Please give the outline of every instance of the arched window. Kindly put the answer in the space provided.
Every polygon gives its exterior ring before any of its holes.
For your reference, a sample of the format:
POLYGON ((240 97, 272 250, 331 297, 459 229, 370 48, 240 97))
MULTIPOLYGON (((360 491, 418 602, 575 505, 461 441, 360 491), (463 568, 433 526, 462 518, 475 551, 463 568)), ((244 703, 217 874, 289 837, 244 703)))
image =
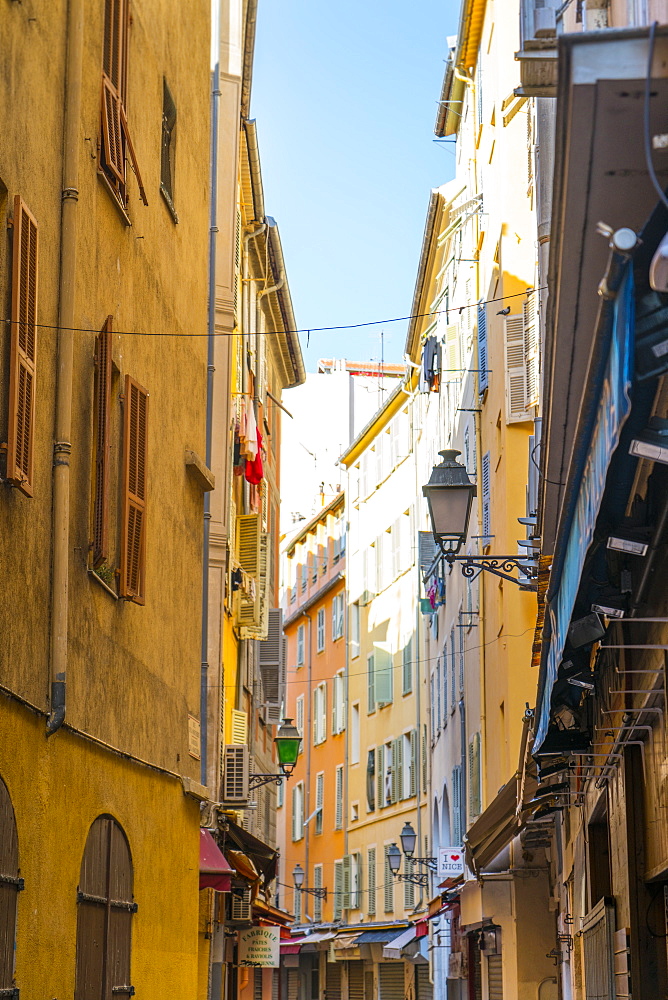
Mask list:
POLYGON ((99 816, 91 826, 83 855, 78 892, 76 975, 75 1000, 110 1000, 114 997, 134 996, 134 989, 130 984, 131 935, 132 914, 138 909, 132 895, 133 879, 132 860, 124 832, 114 819, 108 816, 99 816))
POLYGON ((17 902, 18 891, 23 890, 23 880, 19 877, 18 854, 18 840, 14 813, 9 794, 4 782, 0 778, 0 995, 12 995, 11 991, 14 987, 14 972, 17 902))

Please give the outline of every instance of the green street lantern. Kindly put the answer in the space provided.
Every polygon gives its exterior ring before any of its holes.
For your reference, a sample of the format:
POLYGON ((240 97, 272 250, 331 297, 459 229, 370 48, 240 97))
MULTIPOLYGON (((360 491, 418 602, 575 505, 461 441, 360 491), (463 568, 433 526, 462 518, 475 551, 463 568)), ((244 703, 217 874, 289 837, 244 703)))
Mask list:
POLYGON ((279 766, 284 774, 289 777, 296 766, 302 738, 298 730, 292 723, 292 719, 285 717, 274 739, 279 766))
POLYGON ((423 488, 423 495, 427 498, 433 533, 442 550, 457 553, 467 537, 468 526, 473 498, 476 494, 476 486, 470 482, 466 469, 456 460, 460 452, 454 448, 439 452, 443 459, 442 463, 434 467, 429 482, 423 488))

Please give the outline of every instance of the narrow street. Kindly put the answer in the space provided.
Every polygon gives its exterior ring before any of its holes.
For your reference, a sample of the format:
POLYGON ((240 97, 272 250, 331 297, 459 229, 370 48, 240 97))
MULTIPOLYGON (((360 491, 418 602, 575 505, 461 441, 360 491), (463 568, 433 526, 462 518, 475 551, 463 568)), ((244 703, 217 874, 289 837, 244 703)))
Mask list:
POLYGON ((339 7, 266 0, 0 0, 0 212, 7 228, 0 260, 0 567, 0 1000, 587 1000, 668 1000, 668 827, 666 714, 668 626, 668 0, 426 0, 414 10, 395 0, 343 0, 339 7))

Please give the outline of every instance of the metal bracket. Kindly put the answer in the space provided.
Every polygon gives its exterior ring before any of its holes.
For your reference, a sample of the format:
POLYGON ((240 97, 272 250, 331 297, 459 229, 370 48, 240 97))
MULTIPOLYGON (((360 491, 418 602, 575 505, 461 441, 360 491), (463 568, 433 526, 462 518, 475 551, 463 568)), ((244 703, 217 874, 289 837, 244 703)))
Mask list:
POLYGON ((249 777, 249 791, 253 790, 266 784, 274 783, 278 786, 280 786, 287 776, 283 774, 251 774, 249 777))
POLYGON ((456 562, 461 563, 462 574, 470 580, 474 580, 484 571, 489 572, 503 579, 513 583, 525 590, 537 590, 537 583, 524 583, 516 577, 509 575, 514 569, 526 576, 536 567, 526 565, 530 561, 528 557, 518 556, 482 556, 458 555, 445 551, 443 555, 446 561, 451 565, 456 562))
MULTIPOLYGON (((8 884, 16 888, 17 891, 23 891, 25 888, 25 880, 21 877, 16 877, 0 874, 0 884, 8 884)), ((1 991, 0 996, 2 996, 1 991)))
POLYGON ((408 882, 425 888, 429 887, 431 872, 417 872, 419 873, 403 874, 396 874, 395 878, 400 881, 408 882))
POLYGON ((306 893, 320 899, 326 899, 328 891, 326 887, 319 888, 295 887, 296 891, 303 893, 306 893))

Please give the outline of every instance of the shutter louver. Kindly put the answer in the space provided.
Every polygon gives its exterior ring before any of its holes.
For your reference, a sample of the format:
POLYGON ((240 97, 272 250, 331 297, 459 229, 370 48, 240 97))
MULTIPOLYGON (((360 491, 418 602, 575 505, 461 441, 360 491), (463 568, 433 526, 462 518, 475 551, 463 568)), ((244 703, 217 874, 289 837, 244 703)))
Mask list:
POLYGON ((335 921, 340 919, 342 914, 343 892, 343 862, 340 860, 334 862, 334 899, 333 916, 335 921))
POLYGON ((527 411, 526 403, 527 395, 524 341, 524 320, 521 314, 507 316, 504 320, 505 334, 506 406, 506 419, 508 423, 529 420, 530 416, 527 411))
POLYGON ((384 913, 392 913, 394 909, 394 877, 390 867, 388 855, 389 846, 386 846, 384 852, 384 913))
POLYGON ((283 653, 283 613, 281 608, 268 609, 267 623, 267 639, 259 641, 259 664, 262 682, 264 700, 269 705, 275 706, 280 710, 284 692, 282 690, 281 680, 283 653))
POLYGON ((488 387, 489 382, 487 340, 486 319, 486 304, 480 303, 477 309, 477 330, 478 352, 478 367, 479 371, 478 376, 479 391, 481 395, 488 387))
POLYGON ((102 92, 102 127, 105 165, 115 176, 121 184, 125 184, 125 162, 122 119, 122 106, 121 99, 111 80, 103 73, 102 92))
POLYGON ((482 459, 481 480, 482 478, 482 523, 483 537, 482 541, 483 545, 488 545, 491 537, 491 464, 490 453, 486 452, 482 459))
POLYGON ((230 910, 230 918, 232 922, 245 923, 251 921, 251 892, 250 888, 242 889, 239 894, 236 893, 232 895, 230 910))
POLYGON ((247 802, 249 793, 249 755, 248 746, 241 744, 225 745, 224 752, 225 761, 222 800, 227 803, 247 802))
POLYGON ((458 323, 446 326, 445 337, 445 351, 446 355, 445 372, 446 377, 444 381, 449 382, 457 380, 461 377, 460 341, 458 323))
POLYGON ((123 500, 121 548, 120 596, 139 604, 145 604, 146 494, 148 392, 128 375, 125 386, 124 419, 123 500))
POLYGON ((343 859, 343 898, 342 907, 345 911, 351 908, 351 855, 346 855, 343 859))
POLYGON ((414 728, 410 733, 409 739, 410 747, 409 785, 409 797, 413 797, 417 795, 418 790, 417 783, 417 764, 418 766, 417 755, 418 731, 414 728))
POLYGON ((438 543, 435 539, 432 532, 422 531, 418 531, 418 538, 420 572, 425 574, 431 567, 438 555, 440 551, 438 543))
POLYGON ((403 798, 403 780, 403 738, 399 737, 393 741, 392 764, 392 802, 395 803, 403 798))
POLYGON ((8 444, 6 470, 6 479, 30 498, 33 494, 33 462, 35 403, 37 287, 38 283, 38 233, 36 221, 18 194, 14 200, 10 354, 8 444))
POLYGON ((376 807, 379 809, 386 805, 385 788, 384 745, 376 747, 376 807))
POLYGON ((233 709, 231 713, 231 738, 230 742, 234 744, 247 744, 247 712, 233 709))
POLYGON ((375 686, 375 696, 376 704, 383 706, 391 703, 393 699, 392 685, 393 677, 393 665, 391 653, 380 644, 374 643, 374 664, 375 686))
POLYGON ((92 568, 97 568, 107 560, 108 556, 109 482, 110 418, 112 366, 112 317, 108 316, 102 329, 96 340, 94 387, 95 443, 96 450, 95 467, 92 553, 92 568))
POLYGON ((368 891, 367 912, 369 916, 375 915, 376 911, 376 847, 368 848, 367 856, 368 870, 368 891))
POLYGON ((538 405, 539 397, 539 351, 538 328, 536 313, 536 292, 529 295, 523 305, 523 316, 524 348, 526 371, 526 399, 525 406, 527 410, 532 407, 538 405))
POLYGON ((469 819, 472 820, 481 814, 481 766, 480 743, 480 733, 475 733, 469 744, 469 773, 468 778, 469 800, 469 819))

